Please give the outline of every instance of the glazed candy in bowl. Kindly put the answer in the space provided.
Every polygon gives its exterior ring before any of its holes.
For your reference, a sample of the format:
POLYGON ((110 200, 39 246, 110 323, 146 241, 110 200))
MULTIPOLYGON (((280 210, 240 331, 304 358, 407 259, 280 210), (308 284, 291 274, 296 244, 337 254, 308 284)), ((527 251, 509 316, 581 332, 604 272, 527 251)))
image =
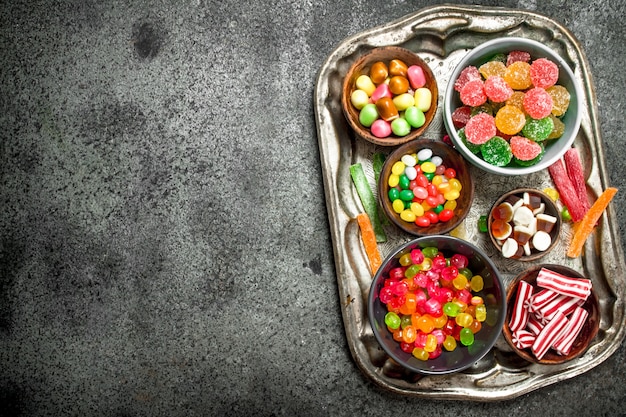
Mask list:
POLYGON ((461 155, 452 147, 440 140, 416 139, 399 147, 386 157, 378 183, 378 192, 380 203, 387 217, 402 231, 415 236, 435 235, 448 233, 462 222, 469 212, 474 196, 474 182, 467 163, 461 155))
POLYGON ((505 290, 497 268, 484 252, 470 243, 447 235, 419 237, 400 246, 386 258, 376 274, 370 288, 368 300, 368 315, 375 337, 389 357, 409 371, 425 374, 447 374, 462 371, 477 363, 490 351, 500 334, 506 313, 505 290))
POLYGON ((488 41, 474 48, 463 57, 451 75, 444 97, 444 124, 456 148, 473 164, 490 173, 502 175, 524 175, 545 169, 559 159, 573 143, 580 127, 583 109, 581 101, 584 96, 581 87, 572 70, 561 56, 543 44, 533 40, 524 38, 506 37, 488 41))
POLYGON ((395 46, 388 46, 373 49, 362 56, 350 67, 344 78, 342 90, 341 105, 346 119, 356 135, 372 143, 383 146, 396 146, 415 139, 423 134, 433 119, 437 109, 438 97, 437 81, 427 63, 417 54, 407 49, 395 46))

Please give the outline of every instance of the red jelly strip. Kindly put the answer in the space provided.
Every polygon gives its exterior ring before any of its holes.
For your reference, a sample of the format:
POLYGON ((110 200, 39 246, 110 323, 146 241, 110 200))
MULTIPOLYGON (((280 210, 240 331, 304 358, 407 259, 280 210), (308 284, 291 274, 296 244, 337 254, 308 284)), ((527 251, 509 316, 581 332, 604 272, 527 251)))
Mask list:
POLYGON ((578 195, 566 171, 566 169, 562 160, 558 160, 548 168, 550 175, 560 194, 560 198, 567 207, 573 221, 578 222, 584 218, 585 212, 583 205, 581 205, 578 195))
POLYGON ((563 157, 567 173, 578 196, 585 213, 589 210, 590 206, 585 183, 584 171, 578 149, 574 148, 570 148, 566 152, 563 157))

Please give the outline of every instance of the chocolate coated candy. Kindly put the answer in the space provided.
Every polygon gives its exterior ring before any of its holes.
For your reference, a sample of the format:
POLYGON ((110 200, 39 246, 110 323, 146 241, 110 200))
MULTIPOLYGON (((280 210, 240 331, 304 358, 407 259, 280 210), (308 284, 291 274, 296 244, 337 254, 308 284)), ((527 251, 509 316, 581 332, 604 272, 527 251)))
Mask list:
POLYGON ((370 78, 374 84, 380 84, 385 81, 389 74, 388 68, 386 64, 382 61, 378 61, 373 64, 370 70, 370 78))
POLYGON ((381 97, 376 103, 376 107, 381 118, 386 121, 390 121, 399 117, 399 113, 392 99, 388 97, 381 97))

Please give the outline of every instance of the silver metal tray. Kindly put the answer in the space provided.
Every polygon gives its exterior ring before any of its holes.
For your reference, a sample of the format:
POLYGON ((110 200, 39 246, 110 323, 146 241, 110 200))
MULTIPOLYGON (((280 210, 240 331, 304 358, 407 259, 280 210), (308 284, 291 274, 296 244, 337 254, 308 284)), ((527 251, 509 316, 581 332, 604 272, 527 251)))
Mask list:
MULTIPOLYGON (((365 375, 384 388, 410 396, 445 399, 493 401, 511 398, 584 373, 607 359, 619 346, 625 334, 626 267, 618 233, 613 205, 609 207, 587 242, 582 257, 575 259, 566 258, 565 253, 572 232, 569 225, 565 225, 559 245, 540 262, 566 265, 590 277, 600 300, 601 315, 600 330, 587 352, 579 358, 561 365, 539 365, 526 362, 513 353, 502 336, 487 356, 465 372, 443 376, 429 376, 406 372, 388 358, 375 339, 368 320, 366 303, 371 281, 365 253, 360 240, 356 215, 364 210, 350 179, 349 165, 361 162, 375 190, 371 159, 375 152, 389 153, 392 149, 376 146, 355 137, 344 117, 340 105, 342 79, 349 67, 358 57, 372 48, 388 45, 399 45, 416 52, 428 62, 438 82, 440 95, 444 94, 450 72, 467 51, 489 39, 505 36, 516 36, 534 39, 548 45, 568 61, 584 89, 582 125, 574 144, 580 151, 586 171, 589 194, 595 198, 609 185, 602 142, 599 131, 595 93, 588 63, 578 42, 566 28, 547 17, 526 11, 472 6, 466 7, 444 5, 423 9, 381 27, 377 27, 344 40, 329 56, 321 68, 317 79, 314 101, 326 201, 331 231, 342 315, 348 343, 355 361, 365 375)), ((481 179, 471 211, 463 224, 449 233, 472 242, 488 252, 499 268, 507 285, 523 270, 539 262, 506 261, 491 247, 486 234, 478 232, 477 222, 501 193, 519 187, 543 188, 553 186, 546 171, 522 178, 504 177, 487 174, 472 167, 472 173, 481 179)), ((388 225, 388 242, 379 245, 383 258, 397 246, 412 238, 388 225)), ((438 113, 423 137, 440 140, 446 132, 442 120, 442 100, 440 96, 438 113)))

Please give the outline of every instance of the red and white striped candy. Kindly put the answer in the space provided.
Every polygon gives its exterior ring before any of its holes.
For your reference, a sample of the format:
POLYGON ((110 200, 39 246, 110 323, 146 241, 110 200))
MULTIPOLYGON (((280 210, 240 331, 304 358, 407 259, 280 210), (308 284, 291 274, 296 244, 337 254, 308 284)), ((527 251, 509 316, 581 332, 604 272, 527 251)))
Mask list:
POLYGON ((561 294, 586 300, 591 292, 592 283, 590 279, 568 277, 543 267, 539 272, 537 278, 537 285, 543 288, 549 289, 561 294))
POLYGON ((544 326, 544 324, 540 322, 534 314, 531 314, 529 317, 528 323, 526 328, 531 332, 536 335, 540 333, 544 326))
POLYGON ((547 289, 542 289, 534 294, 530 302, 529 310, 533 312, 537 311, 551 301, 556 298, 559 294, 551 290, 547 289))
POLYGON ((569 354, 573 344, 584 325, 589 314, 586 310, 578 306, 574 311, 569 319, 569 323, 558 340, 556 340, 552 347, 558 354, 563 355, 569 354))
POLYGON ((525 281, 519 281, 516 298, 512 312, 509 327, 512 333, 525 327, 528 321, 529 312, 528 307, 528 303, 532 296, 533 290, 533 286, 525 281))
POLYGON ((565 315, 559 311, 557 311, 553 318, 547 323, 537 337, 531 349, 533 353, 538 360, 541 360, 545 354, 559 337, 569 322, 565 315))
POLYGON ((582 299, 561 295, 558 296, 534 312, 539 321, 545 324, 546 323, 553 318, 557 311, 561 312, 563 315, 567 316, 573 312, 575 308, 582 303, 582 299))
POLYGON ((512 340, 515 345, 518 349, 523 349, 531 347, 536 339, 536 335, 527 330, 521 329, 512 334, 512 340))

